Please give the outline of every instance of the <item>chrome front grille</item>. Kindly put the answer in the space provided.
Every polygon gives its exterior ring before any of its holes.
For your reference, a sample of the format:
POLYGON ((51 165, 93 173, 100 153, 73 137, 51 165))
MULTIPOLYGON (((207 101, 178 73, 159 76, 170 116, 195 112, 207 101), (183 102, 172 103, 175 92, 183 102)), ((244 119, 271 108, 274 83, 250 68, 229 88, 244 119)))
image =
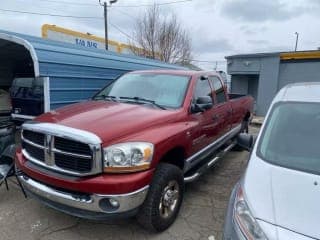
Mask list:
POLYGON ((101 144, 98 143, 96 139, 93 139, 89 132, 87 142, 84 141, 86 137, 86 132, 54 124, 44 124, 38 123, 40 127, 36 127, 37 123, 30 124, 30 123, 23 125, 21 138, 22 142, 22 154, 31 162, 56 171, 78 176, 84 176, 99 173, 102 169, 102 161, 101 144), (60 132, 59 133, 59 129, 64 131, 60 132))
POLYGON ((67 152, 71 152, 75 154, 86 155, 91 155, 91 150, 88 144, 83 143, 71 140, 66 139, 59 137, 55 137, 55 148, 59 150, 67 152))
POLYGON ((36 144, 43 146, 44 144, 45 138, 45 134, 34 132, 27 130, 26 129, 23 133, 23 137, 28 140, 36 144))
POLYGON ((42 162, 45 162, 45 155, 44 148, 43 146, 39 147, 31 144, 26 141, 22 141, 22 148, 26 150, 31 157, 37 159, 42 162))

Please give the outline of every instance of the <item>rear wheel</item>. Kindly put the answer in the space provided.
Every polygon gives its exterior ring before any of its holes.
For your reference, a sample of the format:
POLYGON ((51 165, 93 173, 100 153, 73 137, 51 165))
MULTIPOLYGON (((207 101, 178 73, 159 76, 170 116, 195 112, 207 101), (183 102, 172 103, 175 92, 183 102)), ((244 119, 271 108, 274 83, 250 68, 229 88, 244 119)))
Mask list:
POLYGON ((158 232, 163 231, 169 227, 175 220, 177 216, 180 209, 183 198, 184 187, 184 183, 182 171, 177 167, 171 164, 161 163, 157 168, 146 199, 139 212, 137 216, 138 222, 145 228, 149 230, 158 232))

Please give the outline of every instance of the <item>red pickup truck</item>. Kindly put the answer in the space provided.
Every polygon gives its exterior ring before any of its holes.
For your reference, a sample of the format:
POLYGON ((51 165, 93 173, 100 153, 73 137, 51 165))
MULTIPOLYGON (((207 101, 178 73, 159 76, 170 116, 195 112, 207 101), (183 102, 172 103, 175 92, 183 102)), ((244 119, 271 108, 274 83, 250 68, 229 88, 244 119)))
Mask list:
POLYGON ((72 105, 44 114, 22 126, 21 140, 22 146, 16 153, 16 165, 18 172, 18 177, 27 193, 49 206, 69 214, 90 219, 101 219, 137 215, 137 219, 145 228, 155 231, 163 231, 173 223, 179 211, 183 198, 184 184, 195 180, 236 144, 236 136, 248 126, 253 106, 253 97, 246 96, 228 95, 219 75, 215 72, 175 71, 160 70, 158 71, 141 71, 125 74, 104 88, 89 101, 72 105))

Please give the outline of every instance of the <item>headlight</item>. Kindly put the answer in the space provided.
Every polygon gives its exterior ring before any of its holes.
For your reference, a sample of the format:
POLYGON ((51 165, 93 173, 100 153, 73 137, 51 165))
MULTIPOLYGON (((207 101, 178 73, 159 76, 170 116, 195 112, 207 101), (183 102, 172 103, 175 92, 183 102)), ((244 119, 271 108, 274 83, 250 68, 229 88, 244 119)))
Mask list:
POLYGON ((241 186, 239 186, 236 197, 236 199, 234 207, 234 218, 242 233, 245 237, 246 239, 253 240, 268 240, 258 223, 252 215, 244 198, 241 186))
POLYGON ((128 143, 124 143, 113 145, 104 149, 104 168, 105 172, 111 172, 115 173, 128 172, 140 171, 148 169, 152 160, 154 149, 153 144, 144 142, 130 142, 128 143))

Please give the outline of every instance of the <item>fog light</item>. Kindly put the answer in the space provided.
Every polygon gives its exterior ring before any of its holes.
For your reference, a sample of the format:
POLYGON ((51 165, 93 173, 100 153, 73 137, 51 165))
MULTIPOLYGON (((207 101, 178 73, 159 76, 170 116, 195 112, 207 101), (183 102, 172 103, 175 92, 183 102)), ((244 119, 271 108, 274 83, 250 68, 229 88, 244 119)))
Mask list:
POLYGON ((119 202, 117 200, 110 198, 109 201, 112 207, 117 208, 119 207, 119 202))
POLYGON ((99 205, 102 210, 106 212, 114 212, 118 210, 120 206, 120 202, 118 200, 111 198, 104 198, 100 200, 99 205))

